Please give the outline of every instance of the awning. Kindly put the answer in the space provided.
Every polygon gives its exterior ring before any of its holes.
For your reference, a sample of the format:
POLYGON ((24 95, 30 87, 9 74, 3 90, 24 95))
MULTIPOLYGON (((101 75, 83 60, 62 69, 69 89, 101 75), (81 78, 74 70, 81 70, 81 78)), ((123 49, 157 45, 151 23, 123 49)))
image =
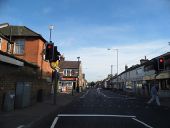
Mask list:
POLYGON ((24 62, 18 60, 7 56, 1 55, 0 56, 0 61, 11 64, 19 66, 24 66, 24 62))
POLYGON ((155 74, 151 75, 145 76, 144 75, 143 80, 154 80, 155 78, 155 74))
POLYGON ((170 78, 170 72, 162 72, 164 73, 160 73, 160 74, 156 76, 156 79, 165 79, 170 78))

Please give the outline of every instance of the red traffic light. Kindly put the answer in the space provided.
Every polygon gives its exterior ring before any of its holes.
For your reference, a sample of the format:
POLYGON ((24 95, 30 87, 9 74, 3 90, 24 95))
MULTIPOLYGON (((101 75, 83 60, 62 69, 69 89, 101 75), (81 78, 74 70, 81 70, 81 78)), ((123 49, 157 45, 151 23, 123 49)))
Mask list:
POLYGON ((165 62, 164 64, 165 61, 163 57, 161 57, 160 59, 159 57, 158 64, 158 69, 161 70, 165 70, 165 62))
POLYGON ((165 62, 164 61, 163 58, 160 58, 159 61, 161 63, 165 62))
POLYGON ((49 49, 53 48, 53 45, 47 45, 48 50, 49 49))
POLYGON ((48 43, 46 46, 45 56, 45 60, 52 60, 53 58, 54 44, 52 43, 48 43))

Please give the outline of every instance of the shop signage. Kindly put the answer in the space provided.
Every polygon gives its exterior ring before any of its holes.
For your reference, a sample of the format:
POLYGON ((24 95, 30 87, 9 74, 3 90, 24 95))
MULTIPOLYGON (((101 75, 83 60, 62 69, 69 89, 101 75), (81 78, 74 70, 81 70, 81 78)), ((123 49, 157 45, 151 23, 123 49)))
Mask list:
POLYGON ((62 80, 72 81, 76 81, 76 78, 62 78, 62 80))

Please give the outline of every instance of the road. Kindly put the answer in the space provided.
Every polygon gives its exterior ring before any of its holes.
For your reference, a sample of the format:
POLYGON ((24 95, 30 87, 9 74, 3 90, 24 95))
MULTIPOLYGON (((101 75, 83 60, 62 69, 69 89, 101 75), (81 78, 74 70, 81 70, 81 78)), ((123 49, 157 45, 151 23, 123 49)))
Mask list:
POLYGON ((170 108, 162 106, 158 107, 154 105, 148 105, 142 100, 131 97, 124 96, 109 90, 106 90, 93 88, 88 90, 77 100, 76 100, 64 108, 56 117, 51 128, 170 128, 170 120, 169 122, 170 114, 170 108))

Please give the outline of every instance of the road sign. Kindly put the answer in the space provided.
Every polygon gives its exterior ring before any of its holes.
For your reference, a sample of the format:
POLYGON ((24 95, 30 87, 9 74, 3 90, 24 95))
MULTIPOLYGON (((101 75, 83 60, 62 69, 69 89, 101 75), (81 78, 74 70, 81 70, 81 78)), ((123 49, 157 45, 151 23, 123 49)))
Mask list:
POLYGON ((59 60, 51 62, 50 61, 50 65, 52 69, 59 69, 59 60))

